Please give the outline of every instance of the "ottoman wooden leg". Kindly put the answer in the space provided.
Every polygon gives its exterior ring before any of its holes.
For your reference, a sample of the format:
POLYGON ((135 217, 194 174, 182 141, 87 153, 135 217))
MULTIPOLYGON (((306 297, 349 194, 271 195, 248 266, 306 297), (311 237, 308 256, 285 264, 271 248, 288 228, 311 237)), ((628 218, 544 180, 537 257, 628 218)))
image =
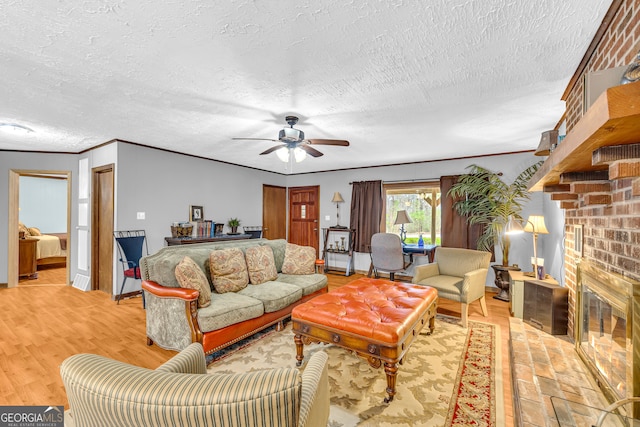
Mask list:
POLYGON ((384 403, 390 403, 393 399, 396 392, 396 380, 398 368, 397 363, 393 363, 385 362, 384 365, 384 369, 386 374, 387 380, 387 386, 386 390, 388 397, 384 399, 384 403))
POLYGON ((296 366, 301 366, 303 361, 304 357, 303 351, 304 345, 301 335, 296 334, 295 336, 294 334, 294 340, 296 347, 296 366))

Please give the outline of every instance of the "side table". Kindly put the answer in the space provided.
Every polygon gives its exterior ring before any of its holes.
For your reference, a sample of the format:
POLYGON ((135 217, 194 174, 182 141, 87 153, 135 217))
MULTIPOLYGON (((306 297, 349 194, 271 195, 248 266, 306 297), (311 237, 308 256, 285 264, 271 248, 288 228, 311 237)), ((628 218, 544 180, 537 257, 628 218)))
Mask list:
POLYGON ((36 279, 38 276, 37 269, 36 248, 38 240, 34 238, 25 238, 23 239, 19 239, 19 277, 28 276, 28 279, 36 279))
MULTIPOLYGON (((521 271, 509 271, 510 307, 510 314, 514 317, 523 319, 524 295, 524 284, 525 280, 532 280, 534 279, 533 275, 529 276, 521 271)), ((554 279, 548 278, 542 281, 551 284, 559 284, 554 279)))

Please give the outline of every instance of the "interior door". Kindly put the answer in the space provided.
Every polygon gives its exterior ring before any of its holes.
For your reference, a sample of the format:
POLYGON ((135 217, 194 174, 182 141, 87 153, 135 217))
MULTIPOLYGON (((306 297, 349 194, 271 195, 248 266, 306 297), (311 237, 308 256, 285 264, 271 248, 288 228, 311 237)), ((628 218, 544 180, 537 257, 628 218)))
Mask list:
POLYGON ((286 231, 287 205, 286 199, 287 197, 286 188, 282 187, 267 185, 263 185, 263 217, 262 224, 263 230, 262 237, 268 239, 286 239, 287 235, 286 231))
POLYGON ((114 199, 114 165, 112 164, 92 169, 92 204, 91 267, 92 289, 102 291, 113 296, 113 247, 114 199))
POLYGON ((319 245, 319 231, 318 227, 319 209, 319 186, 309 186, 305 187, 289 187, 289 242, 294 244, 306 246, 313 246, 316 250, 316 255, 318 255, 319 245))

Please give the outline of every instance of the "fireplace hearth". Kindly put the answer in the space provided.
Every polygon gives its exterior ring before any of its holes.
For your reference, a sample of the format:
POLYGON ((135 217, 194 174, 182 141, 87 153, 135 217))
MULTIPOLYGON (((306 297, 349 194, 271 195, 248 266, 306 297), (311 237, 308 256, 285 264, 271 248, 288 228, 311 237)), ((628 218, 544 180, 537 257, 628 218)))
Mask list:
MULTIPOLYGON (((606 397, 611 402, 627 398, 640 396, 640 282, 609 272, 589 261, 583 260, 578 264, 578 283, 576 307, 576 350, 598 383, 606 397)), ((640 417, 640 405, 635 405, 634 417, 640 417)))

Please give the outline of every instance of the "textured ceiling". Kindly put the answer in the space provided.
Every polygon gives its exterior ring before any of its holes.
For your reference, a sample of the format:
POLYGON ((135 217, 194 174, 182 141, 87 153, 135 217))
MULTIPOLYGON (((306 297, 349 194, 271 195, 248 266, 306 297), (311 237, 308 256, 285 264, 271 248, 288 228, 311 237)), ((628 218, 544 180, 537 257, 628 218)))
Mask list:
POLYGON ((232 141, 233 137, 276 138, 288 113, 301 117, 297 126, 310 138, 348 139, 351 147, 317 147, 326 155, 293 165, 293 173, 317 171, 536 149, 541 132, 553 128, 565 109, 560 97, 609 7, 612 0, 426 0, 422 1, 262 0, 218 1, 94 0, 78 1, 6 0, 0 3, 0 122, 18 123, 35 130, 24 137, 0 132, 0 149, 77 152, 116 138, 285 174, 285 166, 274 154, 258 156, 274 144, 267 141, 232 141))

